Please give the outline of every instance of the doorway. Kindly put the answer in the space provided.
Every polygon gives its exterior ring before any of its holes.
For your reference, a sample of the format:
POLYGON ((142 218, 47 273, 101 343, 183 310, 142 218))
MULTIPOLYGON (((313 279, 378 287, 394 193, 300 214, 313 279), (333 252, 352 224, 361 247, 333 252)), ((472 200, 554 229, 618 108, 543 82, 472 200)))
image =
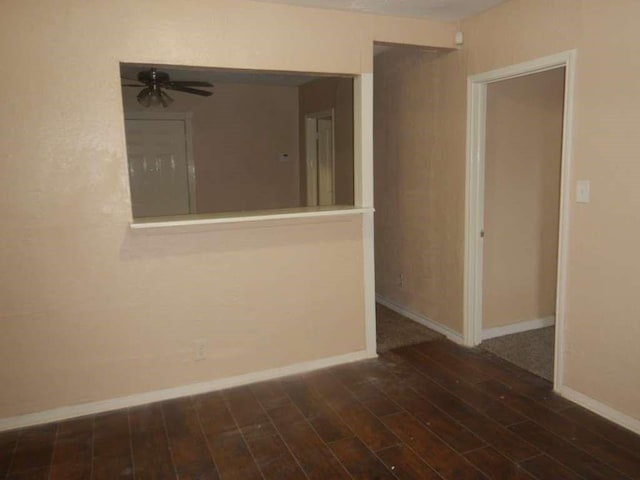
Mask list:
POLYGON ((552 351, 555 362, 552 375, 555 389, 560 388, 562 368, 565 260, 568 198, 574 52, 565 53, 474 76, 469 78, 466 245, 465 278, 465 343, 473 347, 489 337, 538 328, 555 322, 552 351), (537 141, 527 144, 532 134, 531 116, 539 116, 540 135, 549 135, 539 102, 525 96, 514 96, 514 88, 502 88, 513 97, 503 99, 503 105, 524 113, 529 102, 529 113, 516 125, 506 125, 503 132, 519 132, 520 138, 501 138, 493 138, 488 115, 495 115, 495 105, 488 105, 493 93, 500 90, 501 83, 521 79, 517 84, 523 86, 545 72, 549 72, 545 78, 555 78, 561 81, 558 103, 556 167, 553 160, 532 165, 531 154, 544 159, 549 156, 537 141), (503 155, 502 164, 494 165, 487 157, 501 151, 503 155), (531 267, 529 272, 516 271, 524 266, 531 267), (507 278, 507 272, 515 273, 515 278, 507 278))
POLYGON ((560 178, 565 68, 562 67, 491 83, 487 87, 483 238, 482 348, 518 366, 550 381, 553 377, 555 306, 557 266, 560 178))
POLYGON ((329 111, 305 115, 305 127, 307 174, 306 180, 307 188, 307 206, 329 206, 335 204, 335 161, 334 132, 334 113, 333 109, 329 111))

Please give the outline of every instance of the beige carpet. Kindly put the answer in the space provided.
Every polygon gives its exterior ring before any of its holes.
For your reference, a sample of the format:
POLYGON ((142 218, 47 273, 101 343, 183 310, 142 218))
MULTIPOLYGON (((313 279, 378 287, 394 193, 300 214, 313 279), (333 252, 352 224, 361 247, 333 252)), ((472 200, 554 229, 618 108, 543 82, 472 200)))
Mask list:
POLYGON ((377 332, 377 348, 378 352, 384 352, 394 348, 444 338, 441 334, 435 332, 399 314, 380 304, 376 304, 377 332))
POLYGON ((522 368, 548 380, 553 381, 554 352, 555 328, 554 326, 485 340, 480 347, 522 368))

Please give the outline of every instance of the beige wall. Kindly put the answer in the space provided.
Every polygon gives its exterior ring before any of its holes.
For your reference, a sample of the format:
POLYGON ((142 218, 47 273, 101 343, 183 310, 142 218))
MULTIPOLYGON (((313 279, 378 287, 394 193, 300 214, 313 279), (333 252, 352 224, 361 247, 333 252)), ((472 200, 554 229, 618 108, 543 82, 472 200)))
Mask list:
POLYGON ((458 328, 462 308, 457 285, 462 281, 462 261, 458 256, 457 239, 463 231, 451 211, 463 206, 463 199, 451 185, 459 168, 453 168, 449 158, 433 147, 444 132, 442 101, 437 92, 440 85, 437 55, 412 48, 398 48, 376 56, 374 67, 374 149, 376 293, 411 310, 452 328, 458 328))
MULTIPOLYGON (((640 418, 640 384, 637 373, 640 368, 640 351, 637 347, 640 330, 636 295, 640 288, 640 257, 636 252, 636 240, 640 232, 640 197, 637 191, 637 179, 640 175, 640 137, 634 133, 640 120, 640 85, 636 80, 640 67, 636 46, 640 40, 637 21, 640 16, 640 3, 629 0, 603 2, 596 0, 538 1, 512 0, 484 14, 463 23, 467 45, 466 52, 448 65, 451 74, 458 76, 459 68, 455 63, 465 61, 467 73, 477 73, 573 48, 578 50, 576 86, 571 202, 569 212, 569 234, 565 360, 565 381, 566 385, 635 418, 640 418), (576 179, 591 179, 592 202, 587 205, 575 204, 575 183, 576 179)), ((456 95, 465 98, 464 79, 460 79, 456 95)), ((463 142, 463 136, 454 134, 446 141, 463 142)), ((464 178, 460 177, 459 191, 463 192, 464 178)), ((464 121, 464 112, 460 112, 460 122, 464 121)))
MULTIPOLYGON (((362 291, 362 233, 360 221, 290 226, 234 230, 138 235, 129 230, 130 213, 118 62, 150 63, 355 74, 372 71, 372 41, 451 47, 454 24, 256 3, 243 0, 187 0, 176 10, 175 2, 139 0, 106 2, 13 0, 4 3, 0 24, 0 54, 4 87, 0 92, 0 157, 2 164, 0 214, 3 219, 1 313, 2 317, 0 417, 191 383, 362 349, 364 345, 362 291), (194 336, 208 336, 210 359, 197 363, 186 359, 194 336)), ((447 323, 462 330, 466 76, 573 48, 579 48, 572 179, 591 179, 592 201, 588 206, 571 203, 565 358, 566 385, 635 418, 640 418, 638 292, 640 288, 640 257, 636 253, 640 214, 638 189, 640 140, 635 129, 640 120, 640 58, 636 53, 640 4, 633 0, 513 0, 462 23, 465 34, 465 49, 436 59, 439 136, 432 147, 447 192, 446 237, 446 288, 453 300, 447 323)))
MULTIPOLYGON (((635 418, 640 420, 640 384, 637 373, 640 368, 640 351, 637 347, 640 330, 636 293, 640 290, 640 258, 637 254, 636 240, 640 234, 640 197, 637 190, 637 180, 640 176, 640 138, 635 132, 640 119, 640 85, 636 80, 640 67, 636 46, 640 40, 637 21, 640 16, 640 3, 630 0, 601 1, 597 0, 536 1, 513 0, 463 23, 466 45, 464 50, 446 61, 446 77, 452 80, 452 94, 457 100, 466 98, 465 75, 478 73, 570 49, 577 48, 576 90, 573 133, 573 157, 569 211, 568 268, 565 328, 565 385, 635 418), (589 205, 575 204, 575 181, 579 179, 590 179, 592 200, 589 205)), ((460 128, 443 139, 447 145, 464 144, 465 109, 454 107, 460 128)), ((458 178, 456 189, 461 196, 464 191, 464 175, 458 178)), ((464 223, 464 209, 456 212, 460 223, 464 223)), ((457 154, 455 163, 462 163, 465 157, 457 154)))
POLYGON ((197 180, 197 212, 218 212, 293 207, 298 206, 299 175, 298 170, 298 110, 297 87, 218 84, 208 112, 195 111, 193 120, 194 136, 194 152, 197 180), (285 162, 279 161, 282 153, 289 154, 289 160, 285 162))
POLYGON ((433 22, 289 7, 239 0, 186 0, 177 9, 175 2, 138 0, 103 2, 4 1, 0 24, 0 53, 3 81, 0 97, 0 160, 2 164, 0 213, 3 223, 0 257, 2 277, 0 355, 0 418, 193 383, 363 350, 364 344, 362 225, 359 219, 321 223, 261 224, 246 228, 215 227, 184 231, 133 232, 129 227, 131 209, 128 188, 119 62, 360 74, 371 71, 373 40, 381 40, 450 46, 455 26, 433 22), (208 359, 192 362, 192 342, 199 337, 208 341, 208 359))
POLYGON ((354 205, 354 174, 353 85, 353 78, 334 78, 317 79, 299 87, 299 100, 300 170, 300 204, 306 204, 306 154, 305 115, 327 111, 334 109, 335 184, 335 202, 339 205, 354 205))
MULTIPOLYGON (((446 219, 439 225, 446 249, 440 250, 428 243, 420 255, 441 256, 442 271, 426 271, 423 275, 440 279, 439 290, 447 292, 449 313, 426 309, 417 299, 405 299, 420 313, 462 332, 464 262, 466 103, 467 76, 576 48, 578 52, 573 137, 569 224, 565 332, 565 385, 629 416, 640 419, 640 383, 637 378, 640 362, 637 293, 640 289, 640 258, 637 254, 636 241, 640 233, 640 197, 638 193, 640 138, 635 132, 640 119, 640 83, 636 81, 640 68, 637 46, 640 36, 636 25, 640 14, 640 3, 632 0, 616 0, 605 2, 598 0, 510 0, 484 13, 461 22, 466 44, 462 50, 435 58, 433 68, 436 73, 433 97, 437 99, 438 130, 433 143, 425 146, 431 162, 443 168, 434 174, 443 189, 442 198, 436 202, 446 205, 446 219), (592 199, 589 205, 575 204, 575 181, 579 179, 590 179, 592 199)), ((429 108, 423 122, 433 114, 429 108)), ((377 198, 376 209, 384 208, 377 198)))
POLYGON ((483 270, 483 328, 487 328, 544 318, 555 315, 556 284, 564 89, 564 70, 563 68, 489 84, 487 88, 486 139, 485 154, 485 194, 483 270))
MULTIPOLYGON (((252 84, 223 84, 215 84, 214 95, 210 97, 202 97, 175 92, 169 92, 174 100, 173 105, 156 112, 192 112, 193 150, 196 173, 196 198, 197 213, 205 213, 299 207, 298 138, 298 87, 272 86, 252 84), (285 162, 279 161, 282 153, 289 154, 289 160, 285 162)), ((139 89, 124 89, 124 112, 151 112, 137 103, 136 98, 139 89)))

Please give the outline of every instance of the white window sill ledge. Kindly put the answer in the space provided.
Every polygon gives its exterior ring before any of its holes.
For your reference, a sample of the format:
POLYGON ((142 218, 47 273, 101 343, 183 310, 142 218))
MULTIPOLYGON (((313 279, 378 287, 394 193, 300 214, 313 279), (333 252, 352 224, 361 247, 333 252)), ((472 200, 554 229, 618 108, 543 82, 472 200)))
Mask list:
POLYGON ((166 217, 152 217, 135 219, 130 225, 133 230, 209 225, 245 224, 277 220, 311 219, 325 217, 335 217, 373 213, 375 209, 371 208, 348 206, 331 206, 327 207, 305 207, 285 209, 239 212, 228 212, 216 214, 200 214, 166 217))

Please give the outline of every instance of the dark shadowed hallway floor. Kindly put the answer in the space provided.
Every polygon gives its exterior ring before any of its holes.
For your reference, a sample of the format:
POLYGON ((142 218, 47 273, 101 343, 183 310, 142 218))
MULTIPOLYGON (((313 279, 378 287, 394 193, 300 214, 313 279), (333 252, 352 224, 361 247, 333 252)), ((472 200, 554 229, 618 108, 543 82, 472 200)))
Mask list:
MULTIPOLYGON (((555 326, 485 340, 479 347, 513 364, 547 380, 553 381, 554 355, 555 326)), ((442 335, 378 303, 376 307, 377 339, 377 349, 379 353, 385 352, 396 348, 443 339, 442 335)))
POLYGON ((444 338, 442 335, 409 319, 382 305, 377 302, 376 308, 377 344, 377 352, 383 352, 400 347, 444 338))

